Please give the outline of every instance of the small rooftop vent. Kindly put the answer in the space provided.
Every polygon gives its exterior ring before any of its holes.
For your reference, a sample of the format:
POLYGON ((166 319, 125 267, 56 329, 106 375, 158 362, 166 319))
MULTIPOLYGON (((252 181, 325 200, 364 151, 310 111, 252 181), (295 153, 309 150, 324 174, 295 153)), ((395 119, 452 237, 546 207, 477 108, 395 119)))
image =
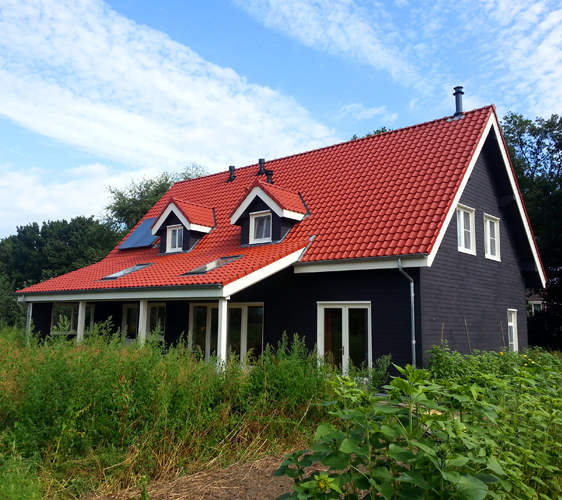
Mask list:
POLYGON ((265 169, 264 171, 266 176, 266 182, 270 184, 274 184, 274 182, 272 178, 273 176, 273 170, 269 170, 265 169))
POLYGON ((456 86, 458 87, 454 87, 455 92, 454 92, 456 107, 456 111, 454 115, 455 117, 460 116, 463 114, 463 110, 462 95, 464 94, 462 86, 456 86))
POLYGON ((234 175, 235 170, 235 166, 229 166, 229 177, 227 180, 227 182, 233 182, 235 179, 235 173, 234 175))
POLYGON ((258 170, 257 176, 260 176, 265 174, 265 159, 261 158, 260 160, 259 158, 259 172, 258 170))

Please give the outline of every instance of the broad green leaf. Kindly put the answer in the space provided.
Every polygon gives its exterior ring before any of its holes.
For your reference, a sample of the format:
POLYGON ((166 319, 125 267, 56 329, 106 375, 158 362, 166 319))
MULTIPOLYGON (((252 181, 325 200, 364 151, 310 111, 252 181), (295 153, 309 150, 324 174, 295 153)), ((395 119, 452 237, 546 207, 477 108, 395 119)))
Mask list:
POLYGON ((410 483, 414 484, 420 488, 425 489, 429 489, 430 485, 426 482, 424 478, 420 473, 413 471, 406 471, 396 478, 398 481, 403 482, 410 483))
POLYGON ((416 457, 412 452, 403 448, 393 444, 389 445, 388 455, 396 460, 396 461, 404 463, 408 463, 416 457))
POLYGON ((489 457, 487 461, 487 468, 491 470, 497 474, 501 476, 505 476, 506 474, 501 466, 495 457, 489 457))
POLYGON ((394 414, 402 410, 399 409, 401 408, 394 407, 396 406, 388 405, 378 404, 375 409, 375 413, 392 414, 394 414))
POLYGON ((458 472, 454 471, 449 472, 445 471, 440 471, 442 476, 445 480, 455 484, 459 483, 462 477, 458 472))
POLYGON ((321 464, 335 469, 340 470, 344 469, 348 466, 349 462, 349 455, 339 451, 333 452, 329 454, 320 461, 321 464))
POLYGON ((412 385, 405 380, 401 378, 394 378, 390 383, 390 385, 400 390, 407 396, 413 394, 416 390, 412 385))
POLYGON ((380 467, 373 469, 370 475, 372 478, 378 480, 382 482, 387 482, 392 481, 393 477, 392 476, 387 468, 388 467, 380 467))
POLYGON ((318 426, 314 439, 319 440, 328 435, 332 432, 334 431, 334 429, 330 424, 324 423, 318 426))
POLYGON ((358 453, 362 453, 360 448, 361 442, 358 440, 349 438, 345 438, 342 442, 339 448, 339 452, 340 451, 347 454, 358 453))
POLYGON ((465 465, 469 460, 469 458, 460 456, 456 456, 456 457, 449 459, 445 460, 446 465, 445 466, 446 468, 451 467, 461 467, 465 465))
POLYGON ((499 482, 499 478, 497 476, 490 474, 486 474, 480 473, 476 475, 478 479, 487 484, 493 484, 499 482))
POLYGON ((464 475, 461 479, 457 485, 457 491, 460 499, 467 500, 482 500, 486 497, 488 493, 488 489, 487 485, 478 479, 474 477, 469 475, 464 475))
POLYGON ((385 499, 385 500, 389 500, 393 498, 394 494, 394 489, 392 485, 388 483, 380 485, 373 483, 373 484, 377 490, 385 499))

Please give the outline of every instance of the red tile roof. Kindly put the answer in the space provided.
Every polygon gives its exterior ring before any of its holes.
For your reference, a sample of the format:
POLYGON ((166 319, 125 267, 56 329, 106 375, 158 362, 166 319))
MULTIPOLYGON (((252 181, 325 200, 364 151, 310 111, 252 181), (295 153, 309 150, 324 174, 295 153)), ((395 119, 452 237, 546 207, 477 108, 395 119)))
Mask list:
POLYGON ((310 216, 297 223, 282 242, 250 247, 240 247, 240 227, 230 224, 230 216, 248 192, 248 187, 256 184, 257 164, 237 170, 234 182, 226 182, 230 173, 225 172, 176 183, 145 217, 157 217, 167 205, 171 197, 189 206, 188 213, 193 216, 192 207, 214 207, 218 226, 204 237, 191 252, 159 256, 157 248, 122 250, 115 249, 99 263, 28 288, 25 292, 40 292, 221 283, 225 285, 300 249, 304 249, 312 235, 316 235, 300 262, 315 262, 342 259, 356 259, 430 253, 465 173, 494 109, 490 106, 463 114, 465 118, 451 121, 446 118, 271 161, 266 164, 274 173, 274 187, 257 180, 260 187, 285 208, 303 213, 297 193, 301 193, 310 211, 310 216), (186 272, 223 256, 239 254, 244 257, 203 275, 180 276, 186 272), (112 281, 98 281, 103 277, 140 262, 154 262, 154 265, 112 281))
POLYGON ((192 224, 197 224, 202 226, 211 227, 215 227, 215 222, 212 208, 207 207, 181 200, 176 197, 171 196, 166 204, 162 209, 160 214, 158 215, 158 219, 161 217, 170 203, 174 203, 188 221, 192 224))
POLYGON ((267 183, 266 181, 256 177, 249 185, 238 202, 234 205, 230 218, 255 187, 258 187, 272 199, 282 209, 302 214, 308 213, 298 192, 291 191, 278 186, 267 183))

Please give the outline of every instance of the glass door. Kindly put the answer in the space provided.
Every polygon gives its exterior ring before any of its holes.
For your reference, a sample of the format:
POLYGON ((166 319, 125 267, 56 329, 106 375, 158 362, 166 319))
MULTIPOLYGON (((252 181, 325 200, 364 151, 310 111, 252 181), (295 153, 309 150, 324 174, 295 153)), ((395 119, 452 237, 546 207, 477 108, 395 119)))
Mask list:
POLYGON ((336 366, 340 367, 343 373, 347 373, 351 365, 358 367, 370 367, 372 363, 371 350, 371 328, 370 303, 363 302, 343 303, 318 303, 318 348, 320 353, 336 366))

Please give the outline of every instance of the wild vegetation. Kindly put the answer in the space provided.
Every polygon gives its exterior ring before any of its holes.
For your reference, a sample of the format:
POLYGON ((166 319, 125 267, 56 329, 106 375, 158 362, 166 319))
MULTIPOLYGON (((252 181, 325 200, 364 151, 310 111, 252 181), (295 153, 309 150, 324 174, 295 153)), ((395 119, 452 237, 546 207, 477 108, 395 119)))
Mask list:
POLYGON ((377 395, 360 387, 352 379, 339 377, 332 383, 337 399, 323 403, 334 420, 318 426, 311 449, 293 452, 281 465, 276 474, 289 476, 295 479, 294 489, 279 499, 366 499, 383 498, 387 500, 440 499, 482 500, 486 498, 505 499, 550 499, 562 497, 562 361, 558 357, 539 350, 530 350, 525 353, 501 352, 483 352, 468 356, 449 351, 446 346, 433 349, 433 357, 428 370, 396 367, 401 374, 384 387, 386 395, 377 395), (328 470, 319 471, 309 467, 319 464, 328 470))
POLYGON ((209 463, 220 464, 257 457, 266 453, 282 453, 294 446, 303 445, 312 428, 326 417, 324 409, 315 404, 330 397, 324 366, 318 364, 298 337, 289 342, 286 338, 274 349, 268 347, 262 356, 243 365, 233 359, 220 371, 215 363, 197 362, 197 356, 183 345, 162 350, 156 341, 143 346, 121 345, 120 338, 109 335, 107 325, 100 325, 81 345, 59 338, 42 343, 32 340, 27 346, 20 329, 3 329, 0 334, 0 499, 5 500, 77 498, 92 490, 109 491, 164 477, 192 472, 209 463))

